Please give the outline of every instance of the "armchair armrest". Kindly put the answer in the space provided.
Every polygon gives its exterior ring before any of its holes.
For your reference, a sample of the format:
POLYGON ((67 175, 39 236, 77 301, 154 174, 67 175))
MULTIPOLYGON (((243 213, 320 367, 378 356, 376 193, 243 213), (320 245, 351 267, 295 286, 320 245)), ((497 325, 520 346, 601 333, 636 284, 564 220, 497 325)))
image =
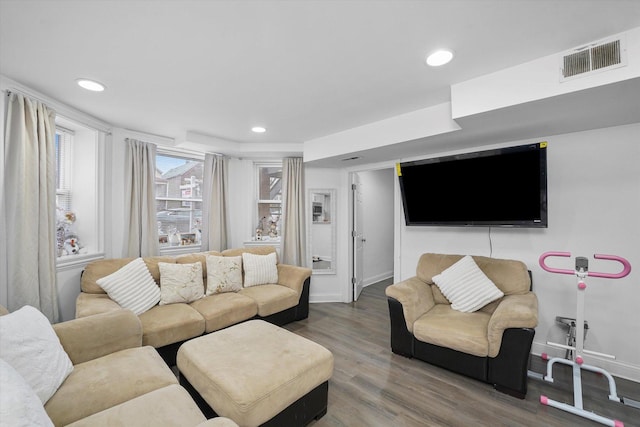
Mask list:
POLYGON ((509 328, 536 328, 538 321, 538 303, 537 296, 532 292, 521 295, 508 295, 503 298, 493 313, 488 324, 489 357, 496 357, 499 353, 504 331, 509 328))
POLYGON ((74 365, 128 348, 138 347, 142 346, 142 326, 140 320, 131 310, 121 310, 89 316, 55 324, 53 327, 63 347, 74 365))
POLYGON ((386 296, 394 299, 401 303, 408 331, 412 333, 413 327, 413 323, 421 316, 432 308, 435 304, 431 287, 421 280, 416 277, 412 277, 404 281, 388 286, 385 290, 386 296))
POLYGON ((312 270, 308 268, 285 264, 277 264, 278 276, 278 284, 288 287, 295 291, 300 295, 302 292, 304 281, 311 276, 312 270))

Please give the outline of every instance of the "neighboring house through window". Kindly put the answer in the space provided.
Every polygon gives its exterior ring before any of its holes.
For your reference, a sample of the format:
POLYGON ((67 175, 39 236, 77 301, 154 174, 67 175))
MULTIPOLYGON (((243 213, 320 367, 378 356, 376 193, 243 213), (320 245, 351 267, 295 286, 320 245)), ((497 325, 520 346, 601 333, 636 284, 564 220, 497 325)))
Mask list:
POLYGON ((282 209, 282 162, 255 162, 257 194, 257 214, 256 235, 260 233, 265 240, 268 240, 280 237, 280 233, 282 209))
POLYGON ((160 246, 162 248, 196 244, 200 244, 202 217, 203 159, 178 155, 159 151, 156 157, 156 176, 155 180, 156 194, 156 214, 160 246))

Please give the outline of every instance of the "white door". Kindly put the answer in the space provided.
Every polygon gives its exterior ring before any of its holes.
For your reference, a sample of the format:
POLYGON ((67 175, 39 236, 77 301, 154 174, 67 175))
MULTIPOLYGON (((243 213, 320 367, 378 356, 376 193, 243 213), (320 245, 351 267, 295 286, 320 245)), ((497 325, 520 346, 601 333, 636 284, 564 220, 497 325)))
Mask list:
POLYGON ((362 232, 363 228, 362 222, 362 205, 363 201, 360 180, 358 173, 352 173, 352 216, 353 214, 352 222, 353 256, 352 280, 353 288, 353 302, 357 300, 363 288, 363 251, 365 240, 362 232))

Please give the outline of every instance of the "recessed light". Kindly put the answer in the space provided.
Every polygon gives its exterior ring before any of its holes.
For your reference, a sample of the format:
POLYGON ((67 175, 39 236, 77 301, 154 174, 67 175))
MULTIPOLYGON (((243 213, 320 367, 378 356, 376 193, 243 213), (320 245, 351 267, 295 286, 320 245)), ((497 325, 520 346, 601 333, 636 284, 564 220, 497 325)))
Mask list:
POLYGON ((262 133, 266 132, 266 128, 259 126, 255 126, 254 128, 253 126, 251 130, 255 133, 262 133))
POLYGON ((105 90, 105 86, 102 84, 96 81, 88 79, 80 78, 76 80, 76 81, 79 86, 83 88, 91 91, 100 92, 105 90))
POLYGON ((445 64, 451 61, 453 57, 453 52, 446 50, 438 50, 429 55, 426 60, 426 63, 431 66, 440 66, 445 64))

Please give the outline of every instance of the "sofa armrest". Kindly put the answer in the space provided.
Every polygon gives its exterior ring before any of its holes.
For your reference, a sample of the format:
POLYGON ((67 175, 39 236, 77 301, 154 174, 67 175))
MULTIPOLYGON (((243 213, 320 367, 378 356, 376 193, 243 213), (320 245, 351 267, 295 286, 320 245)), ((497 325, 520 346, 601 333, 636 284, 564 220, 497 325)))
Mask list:
POLYGON ((489 357, 496 357, 500 351, 500 347, 504 331, 509 328, 536 328, 538 321, 538 303, 537 296, 532 292, 521 295, 508 295, 503 298, 493 313, 488 324, 489 357))
POLYGON ((386 296, 394 299, 401 303, 408 331, 413 332, 413 323, 421 316, 431 309, 435 304, 431 287, 421 280, 416 277, 412 277, 404 281, 388 286, 385 290, 386 296))
POLYGON ((76 318, 86 317, 97 314, 111 312, 124 309, 119 304, 109 298, 108 294, 93 294, 81 292, 76 299, 76 318))
POLYGON ((298 296, 302 294, 304 281, 311 276, 312 270, 308 268, 285 264, 277 264, 278 274, 278 284, 288 287, 297 292, 298 296))
POLYGON ((142 325, 138 317, 131 310, 121 310, 89 316, 55 324, 53 327, 63 347, 74 365, 128 348, 138 347, 142 346, 142 325))

